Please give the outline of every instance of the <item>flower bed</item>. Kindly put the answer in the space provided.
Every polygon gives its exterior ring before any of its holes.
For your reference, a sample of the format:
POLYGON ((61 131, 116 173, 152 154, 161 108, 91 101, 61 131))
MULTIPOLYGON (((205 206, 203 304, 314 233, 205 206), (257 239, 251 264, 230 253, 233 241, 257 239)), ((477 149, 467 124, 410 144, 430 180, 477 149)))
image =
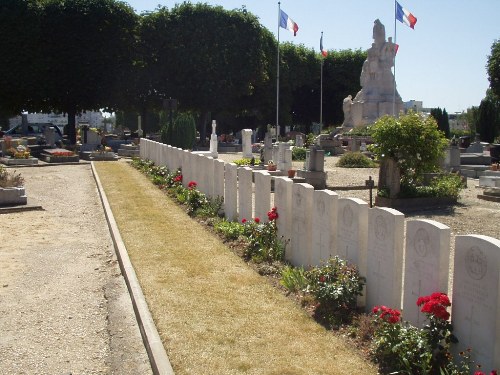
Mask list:
POLYGON ((53 149, 49 150, 45 150, 40 157, 42 160, 48 163, 62 163, 79 162, 79 157, 74 152, 64 149, 53 149))

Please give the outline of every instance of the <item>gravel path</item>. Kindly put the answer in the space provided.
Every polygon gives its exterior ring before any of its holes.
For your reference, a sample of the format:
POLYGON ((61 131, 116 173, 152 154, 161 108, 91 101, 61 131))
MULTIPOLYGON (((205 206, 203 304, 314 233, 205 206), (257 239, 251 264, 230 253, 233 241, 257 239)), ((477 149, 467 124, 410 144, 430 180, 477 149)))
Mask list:
POLYGON ((152 374, 127 290, 117 262, 102 208, 89 164, 75 165, 20 168, 19 171, 25 179, 29 205, 41 205, 44 211, 27 211, 0 215, 2 226, 0 250, 0 374, 20 374, 152 374))

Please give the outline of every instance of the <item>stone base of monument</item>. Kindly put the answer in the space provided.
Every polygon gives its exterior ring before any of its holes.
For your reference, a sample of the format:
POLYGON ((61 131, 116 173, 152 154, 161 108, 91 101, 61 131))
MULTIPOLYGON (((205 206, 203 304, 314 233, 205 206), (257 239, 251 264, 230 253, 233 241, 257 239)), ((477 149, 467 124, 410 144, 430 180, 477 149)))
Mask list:
POLYGON ((13 165, 17 166, 26 165, 33 165, 38 164, 39 159, 35 158, 19 159, 8 157, 3 157, 1 158, 0 159, 0 163, 11 166, 13 165))
MULTIPOLYGON (((483 191, 483 194, 479 194, 477 197, 484 200, 496 202, 500 202, 500 187, 485 187, 483 191)), ((496 181, 496 182, 500 182, 500 181, 496 181)))
POLYGON ((458 202, 456 198, 444 197, 432 197, 410 198, 390 198, 375 196, 375 206, 382 207, 392 208, 404 213, 425 210, 430 210, 446 208, 454 205, 458 202))
POLYGON ((8 206, 27 205, 27 197, 25 193, 25 187, 11 187, 9 188, 0 188, 0 207, 8 206))
POLYGON ((326 188, 326 184, 327 174, 326 172, 318 171, 312 171, 298 170, 296 176, 297 174, 297 178, 304 178, 306 183, 311 185, 317 190, 321 190, 326 188))
POLYGON ((91 161, 115 161, 120 159, 120 157, 113 152, 106 152, 94 151, 90 152, 88 151, 84 151, 79 154, 80 159, 91 161))
POLYGON ((495 172, 490 170, 490 166, 486 165, 461 165, 460 168, 460 174, 470 178, 477 179, 481 176, 488 175, 493 172, 495 172))
POLYGON ((139 146, 134 144, 121 144, 120 147, 117 152, 119 156, 126 157, 139 157, 140 153, 139 146))

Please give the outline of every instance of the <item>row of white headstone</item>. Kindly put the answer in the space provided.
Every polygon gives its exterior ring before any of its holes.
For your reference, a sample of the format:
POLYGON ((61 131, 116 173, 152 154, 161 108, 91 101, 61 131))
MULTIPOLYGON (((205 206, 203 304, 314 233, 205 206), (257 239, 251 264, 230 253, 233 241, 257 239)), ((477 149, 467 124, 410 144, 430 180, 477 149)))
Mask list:
POLYGON ((268 211, 275 205, 279 215, 277 222, 279 235, 290 241, 285 256, 293 265, 307 267, 320 265, 329 258, 336 255, 357 265, 361 274, 366 277, 366 290, 359 302, 368 311, 378 304, 403 310, 403 319, 420 328, 427 322, 416 304, 416 298, 438 292, 449 294, 452 285, 452 320, 455 334, 458 338, 457 352, 471 347, 473 351, 473 359, 485 369, 500 368, 500 240, 480 235, 455 235, 454 264, 453 277, 450 283, 450 228, 438 222, 430 220, 405 220, 404 214, 394 209, 375 207, 370 209, 366 202, 355 198, 340 198, 335 192, 328 190, 315 190, 310 184, 296 183, 286 177, 271 177, 267 171, 255 171, 248 167, 238 167, 234 164, 141 138, 141 158, 151 160, 157 165, 164 165, 173 171, 181 168, 185 187, 191 181, 196 181, 199 190, 211 197, 223 197, 225 217, 231 221, 256 218, 266 221, 268 211), (270 187, 274 178, 274 193, 270 187))

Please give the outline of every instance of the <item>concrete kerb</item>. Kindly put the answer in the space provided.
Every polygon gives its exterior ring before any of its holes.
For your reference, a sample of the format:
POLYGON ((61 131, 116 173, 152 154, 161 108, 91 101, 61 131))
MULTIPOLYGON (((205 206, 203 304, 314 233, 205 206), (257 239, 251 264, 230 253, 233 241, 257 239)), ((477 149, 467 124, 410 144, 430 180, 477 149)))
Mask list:
POLYGON ((93 174, 99 193, 114 246, 122 273, 124 277, 132 302, 133 307, 143 340, 151 365, 154 375, 175 375, 149 310, 144 296, 135 272, 120 234, 111 209, 93 162, 91 164, 93 174))

